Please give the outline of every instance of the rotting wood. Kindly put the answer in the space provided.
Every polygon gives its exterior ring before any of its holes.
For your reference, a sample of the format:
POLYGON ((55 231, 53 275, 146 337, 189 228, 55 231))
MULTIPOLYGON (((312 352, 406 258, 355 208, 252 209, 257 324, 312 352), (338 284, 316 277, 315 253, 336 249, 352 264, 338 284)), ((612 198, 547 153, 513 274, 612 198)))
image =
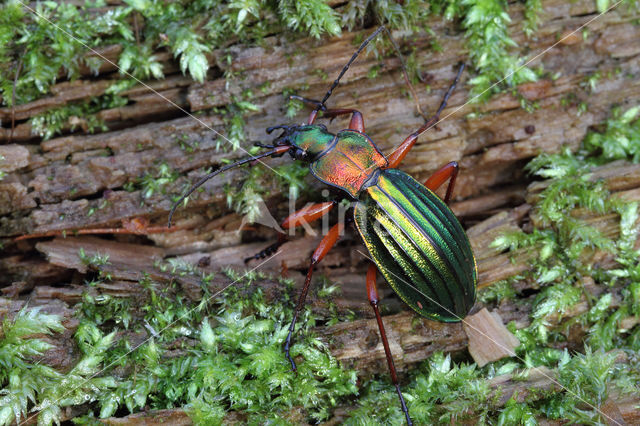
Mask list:
POLYGON ((506 328, 497 312, 489 312, 485 307, 478 312, 467 317, 462 321, 463 328, 468 338, 468 349, 470 354, 478 366, 482 367, 488 363, 507 357, 511 357, 515 356, 515 350, 520 344, 519 340, 510 332, 506 328))
MULTIPOLYGON (((81 247, 88 258, 96 254, 108 257, 108 263, 97 267, 114 281, 98 286, 97 291, 120 297, 131 297, 139 293, 138 280, 145 275, 161 284, 172 280, 178 283, 191 300, 196 301, 202 297, 199 277, 187 274, 174 276, 160 265, 172 250, 121 241, 109 241, 94 237, 84 236, 61 238, 37 243, 35 247, 47 256, 47 261, 41 261, 41 265, 50 265, 61 273, 73 269, 86 274, 88 266, 79 255, 81 247)), ((384 357, 375 322, 372 318, 363 294, 364 281, 362 273, 366 265, 359 245, 347 245, 338 248, 326 257, 319 272, 331 270, 331 274, 344 290, 344 294, 334 300, 340 313, 349 309, 358 311, 365 318, 318 329, 317 333, 326 339, 333 354, 344 364, 368 374, 377 370, 384 357)), ((385 323, 397 366, 401 371, 408 365, 422 361, 438 350, 450 352, 465 350, 468 342, 461 324, 444 324, 417 318, 410 311, 385 316, 385 323)), ((517 252, 509 257, 490 247, 490 242, 501 233, 520 229, 519 224, 530 211, 528 204, 508 212, 502 212, 470 228, 468 234, 477 256, 481 289, 516 272, 527 271, 529 260, 535 253, 517 252)), ((224 267, 244 268, 243 258, 263 247, 263 243, 253 243, 193 252, 177 256, 177 260, 199 266, 202 273, 212 272, 224 267)), ((307 266, 309 253, 320 237, 309 236, 284 243, 281 254, 266 262, 260 269, 278 274, 285 258, 292 278, 300 285, 303 278, 296 270, 303 271, 307 266)), ((48 286, 39 286, 32 292, 31 299, 47 306, 48 301, 74 303, 80 296, 80 287, 71 287, 63 291, 48 286)), ((506 324, 514 320, 517 328, 527 327, 533 294, 528 303, 505 302, 494 308, 506 324)), ((607 216, 599 220, 597 225, 612 238, 617 231, 617 217, 607 216)), ((564 320, 588 312, 589 304, 584 300, 562 315, 564 320)), ((259 284, 269 297, 278 297, 282 289, 277 283, 267 281, 259 284)), ((212 295, 233 282, 227 279, 216 278, 209 290, 212 295)), ((25 277, 14 292, 31 288, 36 284, 32 277, 25 277)), ((326 305, 312 297, 311 302, 314 310, 326 313, 326 305)), ((585 285, 596 298, 602 289, 585 281, 585 285)), ((628 329, 638 323, 636 317, 622 319, 628 329)), ((535 283, 524 281, 518 284, 519 289, 531 288, 535 283)), ((615 291, 611 307, 617 307, 621 299, 615 291)), ((614 262, 604 262, 605 257, 600 256, 602 266, 616 267, 614 262)), ((388 295, 389 290, 380 279, 381 290, 388 295)), ((609 170, 607 178, 615 180, 618 176, 609 170)), ((168 238, 180 238, 179 232, 164 236, 168 238)), ((218 223, 218 225, 235 227, 234 222, 218 223)), ((629 172, 625 166, 616 168, 623 173, 629 172)), ((572 346, 572 339, 570 335, 565 345, 572 346)), ((551 324, 560 318, 548 317, 551 324)))
MULTIPOLYGON (((81 259, 78 251, 82 247, 87 257, 97 254, 109 255, 109 261, 98 269, 112 277, 112 281, 98 285, 93 291, 120 297, 140 297, 140 288, 136 281, 145 273, 160 285, 171 280, 177 281, 192 300, 197 301, 201 297, 199 280, 192 276, 174 276, 158 268, 157 260, 163 259, 165 252, 160 248, 83 236, 79 237, 57 238, 51 241, 38 243, 36 247, 48 256, 51 264, 86 272, 88 267, 81 259)), ((409 311, 383 317, 397 367, 401 371, 409 365, 419 363, 437 351, 456 352, 466 350, 468 343, 462 324, 444 324, 418 318, 409 311)), ((363 377, 375 374, 384 360, 384 352, 378 336, 376 322, 373 318, 357 320, 319 328, 314 331, 328 342, 329 350, 345 367, 356 368, 363 377)), ((82 286, 69 286, 62 289, 38 285, 31 294, 31 306, 41 305, 46 312, 59 314, 64 318, 65 332, 52 338, 45 338, 55 347, 44 355, 43 362, 62 370, 68 369, 78 357, 72 335, 78 323, 70 306, 81 298, 82 286)), ((502 212, 468 230, 473 246, 496 236, 500 231, 518 229, 518 223, 529 210, 527 205, 510 213, 502 212)), ((495 309, 505 322, 514 321, 517 328, 527 327, 532 303, 504 302, 495 309)), ((25 305, 25 301, 0 298, 0 317, 11 317, 25 305)), ((638 415, 627 398, 620 402, 616 399, 615 406, 625 419, 638 415)), ((522 395, 521 382, 512 385, 498 380, 502 387, 500 400, 503 405, 507 393, 522 395)), ((259 282, 268 299, 280 297, 279 283, 259 282)), ((585 300, 563 315, 564 320, 587 312, 589 307, 585 300)), ((505 256, 494 251, 487 257, 482 257, 479 264, 482 279, 488 259, 505 256)), ((561 347, 572 344, 573 339, 582 339, 582 331, 573 329, 561 347)), ((539 377, 529 384, 542 388, 553 388, 553 383, 539 377)), ((312 297, 312 309, 326 312, 326 305, 312 297)), ((141 342, 147 337, 144 331, 128 337, 135 342, 141 342)), ((213 291, 234 283, 218 279, 214 284, 213 291)), ((349 307, 349 300, 335 299, 339 311, 349 307)), ((633 327, 639 319, 632 317, 621 320, 629 327, 633 327)), ((612 307, 617 306, 621 299, 616 293, 612 299, 612 307)), ((136 422, 146 420, 143 414, 129 419, 136 422)), ((527 256, 516 256, 516 262, 527 262, 527 256)), ((353 274, 354 280, 362 280, 361 274, 353 274)), ((337 258, 327 257, 328 262, 338 262, 337 258)), ((306 256, 301 255, 301 262, 306 261, 306 256)), ((294 248, 292 252, 299 252, 300 248, 294 248)), ((183 413, 175 413, 180 419, 183 413)), ((295 241, 288 243, 290 249, 295 241)), ((197 259, 185 257, 193 262, 197 259)))

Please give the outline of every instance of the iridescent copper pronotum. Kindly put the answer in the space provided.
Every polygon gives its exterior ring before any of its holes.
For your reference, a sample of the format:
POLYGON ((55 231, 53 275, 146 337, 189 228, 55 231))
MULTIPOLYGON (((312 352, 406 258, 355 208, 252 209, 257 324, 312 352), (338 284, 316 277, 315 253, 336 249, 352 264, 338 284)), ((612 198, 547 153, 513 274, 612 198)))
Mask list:
MULTIPOLYGON (((448 163, 422 184, 397 168, 422 132, 436 124, 464 69, 463 64, 445 95, 437 112, 420 128, 405 139, 387 158, 366 134, 362 113, 353 109, 326 109, 325 103, 349 67, 366 45, 385 28, 381 27, 365 40, 339 74, 322 101, 297 98, 315 107, 305 125, 281 125, 268 128, 266 132, 283 131, 270 145, 256 144, 270 150, 221 168, 204 177, 175 204, 169 216, 169 222, 179 203, 207 180, 224 171, 260 158, 280 156, 288 152, 292 158, 309 163, 310 171, 317 179, 337 189, 354 202, 353 219, 373 261, 367 274, 366 283, 368 298, 374 310, 392 379, 397 391, 403 411, 409 424, 411 420, 399 384, 378 306, 376 283, 377 268, 403 301, 421 316, 434 320, 448 322, 460 321, 469 312, 475 301, 477 280, 477 268, 469 241, 461 225, 447 205, 453 190, 458 170, 457 162, 448 163), (329 132, 325 126, 314 122, 321 110, 323 117, 332 118, 341 115, 351 115, 349 127, 335 134, 329 132), (449 180, 444 201, 432 192, 449 180)), ((332 227, 315 250, 284 346, 284 351, 295 372, 296 366, 289 353, 297 318, 304 305, 314 268, 336 243, 344 225, 338 224, 332 227)), ((309 206, 289 216, 282 224, 282 229, 290 229, 321 218, 337 205, 337 201, 329 201, 309 206)), ((274 253, 286 239, 283 234, 276 243, 247 260, 262 258, 274 253)))

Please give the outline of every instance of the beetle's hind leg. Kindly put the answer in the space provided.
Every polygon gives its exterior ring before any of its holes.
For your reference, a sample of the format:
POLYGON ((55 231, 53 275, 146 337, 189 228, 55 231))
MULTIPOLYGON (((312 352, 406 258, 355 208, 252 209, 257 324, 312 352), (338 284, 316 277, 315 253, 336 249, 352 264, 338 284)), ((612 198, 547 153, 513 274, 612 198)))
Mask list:
POLYGON ((375 264, 371 263, 369 266, 366 277, 366 284, 368 299, 374 311, 376 318, 388 365, 392 382, 396 389, 401 405, 402 410, 405 415, 408 424, 413 425, 403 396, 400 387, 395 367, 386 334, 383 322, 378 308, 379 298, 376 285, 377 271, 375 264))
MULTIPOLYGON (((330 201, 328 202, 318 203, 307 206, 295 212, 289 216, 282 222, 281 227, 284 230, 289 230, 312 222, 319 219, 328 213, 337 203, 337 201, 330 201)), ((288 238, 286 233, 279 232, 277 242, 269 246, 255 255, 244 259, 245 264, 254 259, 262 259, 276 253, 280 246, 286 242, 288 238)))

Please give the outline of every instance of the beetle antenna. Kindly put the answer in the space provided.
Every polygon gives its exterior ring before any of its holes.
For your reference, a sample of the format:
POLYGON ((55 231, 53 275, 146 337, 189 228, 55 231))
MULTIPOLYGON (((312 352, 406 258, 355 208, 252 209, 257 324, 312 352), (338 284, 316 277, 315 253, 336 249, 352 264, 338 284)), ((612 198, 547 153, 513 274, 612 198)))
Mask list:
POLYGON ((401 52, 390 31, 390 30, 383 26, 384 30, 388 37, 401 62, 401 66, 405 82, 409 88, 415 103, 418 113, 426 120, 427 118, 421 108, 417 94, 409 78, 407 71, 406 63, 404 57, 401 52))
POLYGON ((232 164, 220 168, 215 171, 208 174, 203 177, 184 194, 173 206, 169 215, 167 228, 171 228, 172 217, 178 206, 198 188, 210 179, 221 173, 225 172, 235 167, 260 159, 265 157, 281 155, 285 153, 289 150, 289 146, 279 146, 273 150, 242 159, 232 164))
POLYGON ((436 113, 433 117, 436 117, 436 121, 438 120, 441 113, 446 106, 449 98, 453 92, 460 79, 465 67, 465 63, 462 63, 459 68, 458 72, 453 82, 448 89, 444 96, 440 106, 436 113))
POLYGON ((340 80, 346 72, 351 65, 366 46, 381 32, 386 29, 384 26, 380 26, 377 30, 368 37, 360 46, 357 51, 353 54, 351 58, 348 62, 343 68, 339 75, 325 95, 321 102, 318 104, 314 110, 316 112, 324 108, 325 103, 331 95, 333 90, 338 86, 340 80))

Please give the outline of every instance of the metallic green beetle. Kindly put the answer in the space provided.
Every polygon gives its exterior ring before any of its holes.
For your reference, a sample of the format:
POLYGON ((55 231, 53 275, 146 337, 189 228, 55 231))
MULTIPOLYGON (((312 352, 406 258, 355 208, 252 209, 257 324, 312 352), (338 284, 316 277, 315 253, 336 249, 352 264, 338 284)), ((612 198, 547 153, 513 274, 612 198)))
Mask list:
MULTIPOLYGON (((316 106, 305 125, 283 125, 267 128, 267 134, 279 129, 283 132, 269 145, 255 144, 271 150, 221 168, 203 178, 173 206, 168 222, 179 203, 208 179, 233 167, 267 157, 281 156, 288 152, 294 159, 309 163, 310 170, 317 179, 341 191, 345 197, 354 200, 353 219, 373 261, 366 278, 368 298, 374 310, 392 379, 399 397, 402 409, 410 425, 411 421, 399 384, 378 306, 379 300, 376 287, 376 267, 405 303, 422 316, 434 320, 448 322, 459 321, 467 315, 476 300, 477 268, 469 241, 461 225, 447 205, 454 187, 458 166, 455 162, 448 163, 423 184, 396 168, 412 147, 421 133, 438 123, 439 117, 456 85, 464 68, 460 68, 435 115, 397 147, 389 157, 385 157, 366 134, 362 114, 354 109, 326 109, 325 103, 350 65, 370 40, 385 28, 381 27, 364 42, 343 69, 321 102, 297 97, 316 106), (348 129, 332 134, 322 125, 314 124, 320 110, 327 119, 350 113, 351 119, 348 129), (443 202, 433 191, 448 180, 449 185, 443 202)), ((296 366, 289 352, 298 314, 303 309, 314 267, 336 243, 344 225, 340 223, 331 228, 312 255, 309 269, 284 346, 284 351, 295 372, 296 366)), ((321 218, 337 205, 337 200, 311 205, 287 217, 281 225, 283 229, 290 229, 321 218)), ((275 244, 246 260, 263 258, 274 253, 287 238, 283 233, 275 244)))

